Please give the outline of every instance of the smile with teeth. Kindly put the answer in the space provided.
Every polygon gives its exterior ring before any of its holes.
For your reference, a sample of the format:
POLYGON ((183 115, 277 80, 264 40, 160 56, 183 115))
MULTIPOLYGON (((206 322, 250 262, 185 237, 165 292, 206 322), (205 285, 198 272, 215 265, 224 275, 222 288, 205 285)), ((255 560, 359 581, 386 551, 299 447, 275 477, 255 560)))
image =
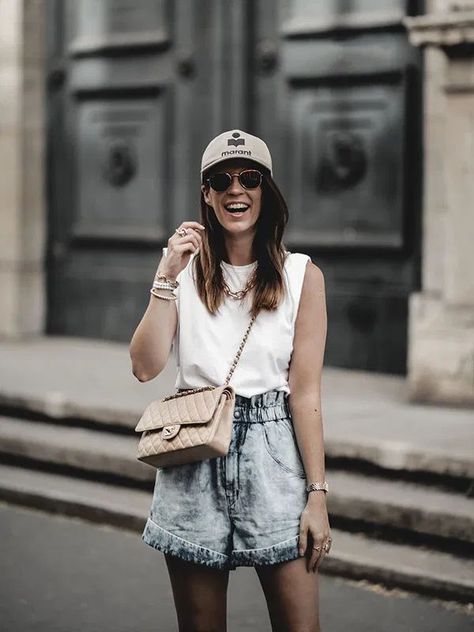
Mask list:
POLYGON ((236 213, 242 213, 246 211, 249 207, 250 206, 244 203, 231 203, 226 205, 225 206, 225 207, 227 211, 235 214, 236 213))

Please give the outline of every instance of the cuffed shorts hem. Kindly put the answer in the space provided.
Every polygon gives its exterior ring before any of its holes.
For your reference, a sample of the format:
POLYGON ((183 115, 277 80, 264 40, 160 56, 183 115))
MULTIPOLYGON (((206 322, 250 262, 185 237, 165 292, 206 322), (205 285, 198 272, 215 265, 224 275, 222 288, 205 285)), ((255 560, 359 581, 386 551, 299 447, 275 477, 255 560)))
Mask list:
POLYGON ((271 565, 295 559, 299 557, 298 541, 299 537, 298 535, 287 540, 268 547, 242 550, 234 550, 232 554, 233 563, 240 566, 271 565))
POLYGON ((268 547, 239 550, 234 550, 230 556, 197 544, 193 543, 174 534, 161 527, 148 517, 141 539, 148 545, 164 553, 178 557, 183 560, 223 570, 235 570, 237 566, 271 565, 299 558, 298 543, 299 535, 268 547))
POLYGON ((229 556, 199 545, 193 543, 181 538, 161 527, 148 517, 142 536, 142 540, 148 545, 164 553, 176 556, 183 560, 200 564, 213 568, 234 570, 235 566, 229 561, 229 556))

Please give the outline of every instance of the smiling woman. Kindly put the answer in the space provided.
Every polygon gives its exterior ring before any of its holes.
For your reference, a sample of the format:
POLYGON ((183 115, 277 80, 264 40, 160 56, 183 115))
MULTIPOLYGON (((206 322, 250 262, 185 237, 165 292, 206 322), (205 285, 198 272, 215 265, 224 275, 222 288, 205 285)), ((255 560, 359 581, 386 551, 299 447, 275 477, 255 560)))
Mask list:
MULTIPOLYGON (((248 161, 240 159, 229 159, 225 171, 215 170, 203 179, 202 193, 206 204, 211 208, 222 225, 232 231, 228 239, 235 245, 242 242, 253 228, 258 220, 261 211, 262 191, 261 186, 263 175, 261 170, 248 168, 248 161), (239 222, 236 228, 232 229, 234 223, 227 225, 228 217, 237 218, 244 218, 245 222, 239 222), (239 166, 243 162, 246 166, 239 166)), ((237 261, 235 265, 245 265, 237 261)))
MULTIPOLYGON (((201 221, 184 221, 168 241, 167 253, 158 266, 162 292, 172 291, 177 309, 169 308, 169 296, 157 294, 136 333, 132 353, 137 363, 151 348, 163 358, 173 345, 178 370, 175 387, 182 392, 220 385, 228 373, 235 396, 231 439, 224 456, 158 468, 150 512, 142 537, 146 544, 164 553, 172 585, 180 629, 226 630, 226 599, 229 571, 239 566, 254 566, 265 594, 273 629, 319 631, 318 567, 330 547, 331 540, 325 499, 324 462, 320 404, 320 382, 326 334, 326 319, 323 275, 307 254, 287 251, 282 238, 288 219, 288 207, 272 176, 272 162, 268 146, 259 138, 241 130, 230 130, 214 138, 204 151, 201 164, 201 221), (237 347, 244 331, 244 346, 237 347)), ((187 450, 185 434, 179 431, 162 439, 170 450, 187 450)))

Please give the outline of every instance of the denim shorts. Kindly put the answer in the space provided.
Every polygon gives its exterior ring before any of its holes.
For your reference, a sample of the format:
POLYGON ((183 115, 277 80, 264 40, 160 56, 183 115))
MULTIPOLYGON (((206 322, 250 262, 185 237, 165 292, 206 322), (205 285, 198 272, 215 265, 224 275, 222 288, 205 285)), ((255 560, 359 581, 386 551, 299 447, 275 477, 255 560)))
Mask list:
POLYGON ((182 559, 215 568, 233 570, 238 566, 269 565, 297 558, 300 518, 307 501, 305 472, 297 444, 288 403, 288 393, 274 389, 248 398, 236 393, 231 444, 227 455, 192 463, 158 468, 150 511, 142 536, 144 542, 154 548, 182 559))

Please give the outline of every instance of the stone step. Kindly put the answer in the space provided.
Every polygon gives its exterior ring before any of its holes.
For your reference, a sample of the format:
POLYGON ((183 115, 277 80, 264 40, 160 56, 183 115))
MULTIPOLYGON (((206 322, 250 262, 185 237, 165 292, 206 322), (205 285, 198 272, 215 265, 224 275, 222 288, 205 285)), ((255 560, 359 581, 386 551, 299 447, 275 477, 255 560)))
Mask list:
MULTIPOLYGON (((320 567, 320 572, 354 579, 363 580, 461 602, 472 602, 474 598, 474 570, 471 561, 460 557, 423 548, 385 542, 359 534, 349 533, 332 528, 333 543, 331 551, 320 567)), ((61 475, 35 471, 14 466, 0 465, 0 498, 7 502, 121 527, 141 533, 148 515, 152 493, 61 475)))
MULTIPOLYGON (((379 477, 328 469, 327 477, 330 487, 328 499, 328 510, 331 516, 363 522, 376 527, 392 527, 430 536, 440 536, 452 541, 474 543, 474 499, 453 492, 394 479, 387 480, 379 477)), ((0 417, 0 454, 32 460, 46 464, 74 468, 87 474, 119 476, 134 482, 152 482, 155 477, 155 469, 138 461, 136 455, 138 437, 90 429, 0 417)))
POLYGON ((136 530, 143 528, 149 509, 152 493, 148 491, 113 485, 98 481, 77 478, 73 476, 33 470, 15 466, 0 464, 0 498, 11 503, 40 509, 48 512, 80 517, 95 522, 136 530))
POLYGON ((328 470, 327 478, 331 487, 327 505, 331 515, 357 521, 364 521, 378 526, 393 527, 431 536, 437 536, 463 542, 474 543, 474 499, 461 494, 418 484, 394 479, 388 479, 337 470, 328 470))
MULTIPOLYGON (((344 436, 338 436, 337 432, 325 431, 325 454, 332 459, 342 459, 348 461, 354 460, 381 468, 396 475, 400 472, 410 473, 415 477, 421 474, 434 475, 438 477, 450 477, 464 480, 467 484, 474 479, 474 460, 471 447, 473 438, 472 430, 469 436, 456 438, 457 444, 451 448, 448 440, 443 447, 426 445, 421 447, 412 444, 408 441, 402 441, 392 438, 383 439, 370 437, 370 429, 356 430, 358 436, 354 438, 344 429, 344 436)), ((446 433, 449 433, 449 425, 447 421, 446 433)))
POLYGON ((136 456, 139 434, 129 436, 110 431, 90 429, 81 427, 4 417, 0 417, 0 453, 32 459, 43 462, 77 468, 85 471, 116 475, 138 481, 152 481, 155 476, 155 469, 137 460, 136 456))
MULTIPOLYGON (((359 470, 367 464, 397 473, 408 472, 415 478, 419 473, 461 479, 461 484, 474 480, 474 460, 471 447, 473 440, 472 410, 418 405, 409 403, 405 377, 325 367, 323 374, 325 452, 328 460, 344 461, 347 467, 359 470)), ((16 416, 25 418, 41 415, 66 424, 73 418, 95 423, 99 430, 116 425, 133 430, 147 404, 174 391, 177 369, 172 357, 159 377, 142 384, 132 376, 127 344, 104 341, 48 336, 21 342, 0 342, 0 407, 7 416, 13 409, 16 416)))

